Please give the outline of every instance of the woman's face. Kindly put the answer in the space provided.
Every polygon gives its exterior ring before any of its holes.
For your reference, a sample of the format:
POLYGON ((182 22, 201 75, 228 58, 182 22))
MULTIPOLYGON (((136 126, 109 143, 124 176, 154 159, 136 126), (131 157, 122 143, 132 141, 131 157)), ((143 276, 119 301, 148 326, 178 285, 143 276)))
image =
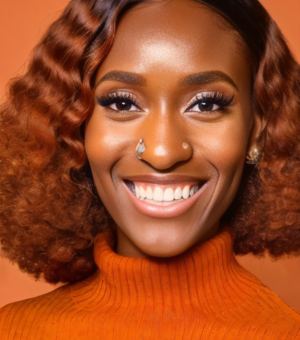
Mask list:
POLYGON ((221 18, 206 7, 194 1, 174 0, 138 5, 125 14, 119 23, 112 49, 98 71, 95 92, 96 107, 86 127, 85 147, 99 195, 105 206, 117 224, 118 238, 117 252, 121 255, 135 257, 151 255, 161 257, 177 255, 195 244, 213 236, 217 231, 220 218, 232 202, 239 185, 247 151, 255 141, 257 120, 251 109, 251 83, 250 68, 243 43, 237 34, 224 28, 221 18), (144 141, 146 148, 141 161, 137 158, 135 150, 140 138, 144 141))

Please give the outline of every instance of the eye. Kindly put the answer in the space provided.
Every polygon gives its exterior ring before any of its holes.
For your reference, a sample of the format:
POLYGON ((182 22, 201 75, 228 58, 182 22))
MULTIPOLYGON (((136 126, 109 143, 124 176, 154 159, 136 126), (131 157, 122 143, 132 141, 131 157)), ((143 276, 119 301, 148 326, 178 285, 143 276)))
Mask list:
POLYGON ((132 94, 130 93, 126 93, 122 92, 124 93, 110 93, 105 95, 101 97, 96 98, 99 105, 104 106, 102 107, 107 107, 115 111, 140 111, 140 109, 136 103, 136 99, 134 99, 132 94))
POLYGON ((133 102, 127 99, 124 99, 120 98, 110 105, 108 106, 111 108, 118 111, 134 111, 138 110, 137 106, 135 106, 133 102))
POLYGON ((192 112, 210 112, 218 110, 221 110, 228 106, 232 103, 234 96, 227 97, 227 96, 218 92, 205 92, 203 93, 197 94, 195 98, 192 99, 192 103, 188 107, 187 111, 192 112))
POLYGON ((216 104, 212 101, 207 99, 204 99, 199 101, 188 110, 190 111, 194 111, 205 112, 212 111, 216 110, 220 108, 220 106, 216 104))

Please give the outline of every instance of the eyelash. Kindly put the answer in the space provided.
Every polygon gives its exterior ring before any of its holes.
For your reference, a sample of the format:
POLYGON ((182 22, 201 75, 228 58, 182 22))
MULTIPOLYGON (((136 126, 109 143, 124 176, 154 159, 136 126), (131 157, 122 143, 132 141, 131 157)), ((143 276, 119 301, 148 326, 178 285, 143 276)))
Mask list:
MULTIPOLYGON (((227 96, 223 93, 217 92, 210 92, 203 92, 198 94, 191 100, 187 109, 186 110, 190 112, 195 112, 191 108, 198 104, 198 105, 206 103, 219 106, 219 108, 215 110, 203 111, 197 111, 203 113, 210 114, 214 114, 214 111, 223 111, 232 104, 235 95, 227 96)), ((140 109, 138 101, 136 97, 132 93, 126 92, 112 92, 96 98, 98 104, 104 107, 108 107, 113 104, 115 104, 119 101, 123 101, 128 103, 128 105, 132 105, 140 109)), ((119 112, 130 112, 130 110, 118 110, 110 108, 109 109, 119 112)))
MULTIPOLYGON (((102 107, 107 107, 113 104, 114 104, 118 101, 126 101, 132 105, 133 105, 139 108, 139 104, 137 99, 132 93, 124 92, 112 92, 114 93, 109 93, 102 96, 96 98, 99 105, 104 106, 102 107)), ((130 110, 119 110, 123 112, 127 112, 130 110)), ((113 109, 111 109, 115 111, 117 110, 113 109)))
POLYGON ((229 106, 233 103, 234 95, 230 96, 226 96, 224 93, 216 92, 204 92, 197 94, 191 101, 188 106, 187 111, 194 112, 191 108, 198 104, 199 105, 202 103, 206 103, 219 106, 221 108, 215 109, 217 110, 204 111, 200 111, 200 112, 208 114, 214 114, 215 111, 223 111, 229 106))

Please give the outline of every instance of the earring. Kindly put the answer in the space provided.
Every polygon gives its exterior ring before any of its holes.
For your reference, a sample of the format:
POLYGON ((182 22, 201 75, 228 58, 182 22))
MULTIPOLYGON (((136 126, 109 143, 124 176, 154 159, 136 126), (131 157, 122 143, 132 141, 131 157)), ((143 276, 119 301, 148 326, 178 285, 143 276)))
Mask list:
POLYGON ((140 139, 136 147, 135 152, 138 159, 140 160, 142 159, 141 156, 144 152, 146 148, 145 144, 143 140, 144 139, 140 139))
POLYGON ((248 153, 246 157, 246 163, 249 164, 254 164, 258 163, 262 155, 262 153, 256 148, 252 148, 254 149, 251 149, 248 153))

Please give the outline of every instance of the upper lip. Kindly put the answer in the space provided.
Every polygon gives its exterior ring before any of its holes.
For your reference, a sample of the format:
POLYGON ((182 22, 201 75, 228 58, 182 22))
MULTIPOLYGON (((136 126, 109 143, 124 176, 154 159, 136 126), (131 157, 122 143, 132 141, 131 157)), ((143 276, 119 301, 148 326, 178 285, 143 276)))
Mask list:
POLYGON ((142 182, 165 185, 166 184, 176 184, 188 182, 189 183, 197 183, 202 182, 207 180, 207 178, 194 177, 189 175, 169 174, 145 174, 143 175, 134 175, 123 177, 123 180, 128 180, 134 182, 142 182))

